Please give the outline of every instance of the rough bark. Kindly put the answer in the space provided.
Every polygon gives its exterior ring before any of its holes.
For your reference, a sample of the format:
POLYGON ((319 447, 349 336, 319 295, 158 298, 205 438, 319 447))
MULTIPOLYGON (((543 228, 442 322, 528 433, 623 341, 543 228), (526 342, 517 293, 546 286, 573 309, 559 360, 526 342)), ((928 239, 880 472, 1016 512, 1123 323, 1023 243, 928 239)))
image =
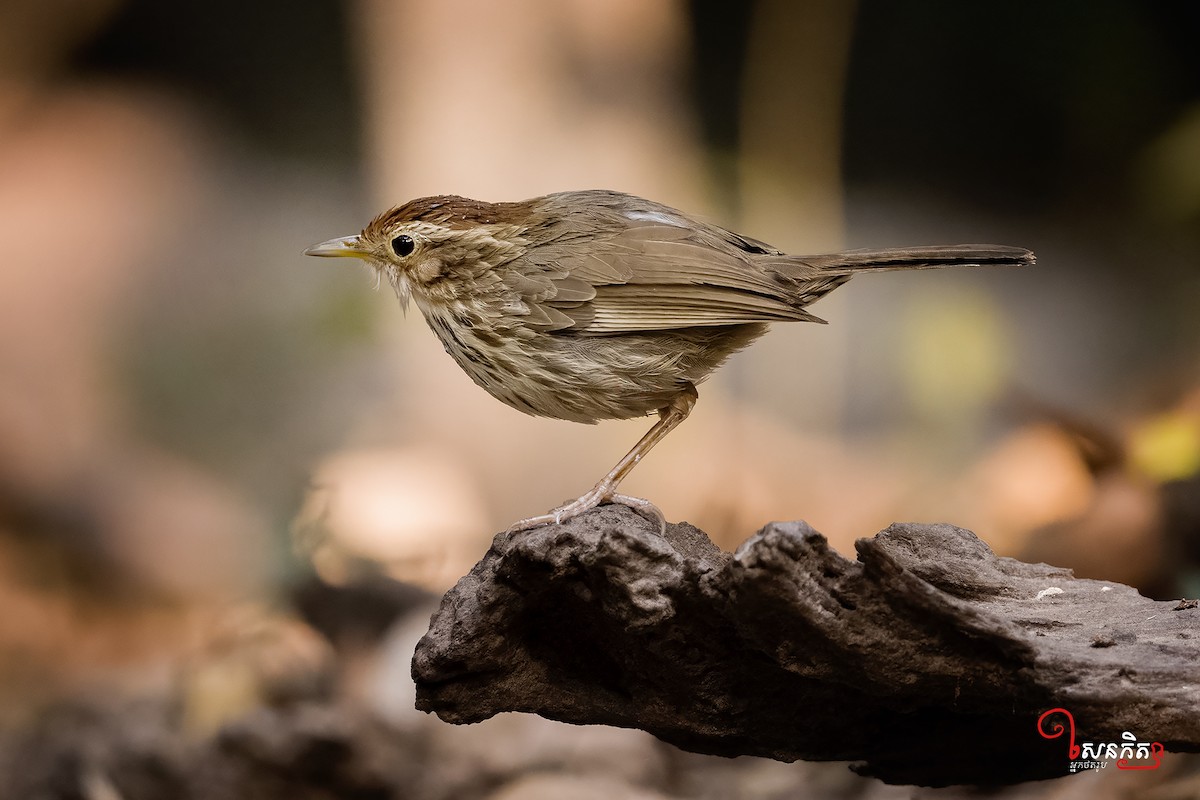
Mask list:
POLYGON ((1060 706, 1075 716, 1075 741, 1120 741, 1124 730, 1173 750, 1200 750, 1200 609, 1189 603, 1151 601, 1125 585, 1073 578, 1069 570, 998 557, 971 532, 948 525, 896 524, 857 545, 858 561, 844 559, 804 522, 771 523, 731 554, 719 551, 702 532, 686 524, 670 524, 664 536, 627 508, 603 507, 566 524, 496 537, 487 555, 445 596, 413 658, 418 707, 453 723, 472 723, 506 711, 530 712, 565 722, 640 728, 685 750, 720 755, 856 762, 855 770, 892 782, 922 784, 1007 784, 1068 773, 1067 736, 1049 740, 1038 734, 1038 716, 1060 706))

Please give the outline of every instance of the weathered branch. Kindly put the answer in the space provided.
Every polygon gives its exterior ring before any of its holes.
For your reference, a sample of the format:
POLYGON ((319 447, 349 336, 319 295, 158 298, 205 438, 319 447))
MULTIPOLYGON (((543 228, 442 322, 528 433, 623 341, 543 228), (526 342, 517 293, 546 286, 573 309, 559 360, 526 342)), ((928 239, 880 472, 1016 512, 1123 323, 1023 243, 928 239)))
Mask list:
POLYGON ((730 555, 717 549, 702 532, 686 524, 670 525, 664 538, 639 516, 621 507, 602 507, 570 523, 496 537, 489 552, 444 598, 413 658, 419 708, 454 723, 476 722, 506 711, 530 712, 561 721, 641 728, 686 750, 720 755, 859 762, 855 769, 888 781, 932 785, 963 783, 1005 784, 1067 773, 1067 739, 1045 740, 1037 732, 1037 717, 1048 708, 1065 707, 1075 715, 1076 740, 1119 741, 1124 730, 1176 750, 1200 750, 1200 610, 1185 603, 1151 601, 1127 586, 1074 578, 1068 570, 997 557, 973 533, 948 525, 897 524, 857 544, 858 562, 844 559, 804 522, 770 524, 730 555))

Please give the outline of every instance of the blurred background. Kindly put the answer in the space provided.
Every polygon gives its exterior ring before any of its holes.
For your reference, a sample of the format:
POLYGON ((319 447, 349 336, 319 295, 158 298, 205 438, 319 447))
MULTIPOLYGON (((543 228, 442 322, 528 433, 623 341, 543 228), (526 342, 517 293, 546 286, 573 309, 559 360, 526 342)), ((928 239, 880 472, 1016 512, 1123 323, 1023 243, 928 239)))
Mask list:
MULTIPOLYGON (((894 520, 947 521, 974 530, 998 552, 1132 585, 1157 598, 1200 595, 1200 49, 1200 7, 1119 0, 1053 3, 551 0, 469 1, 5 0, 0 6, 0 737, 0 776, 16 797, 674 797, 911 796, 828 766, 690 757, 636 732, 573 728, 521 717, 456 729, 413 712, 407 659, 435 598, 482 556, 493 533, 588 489, 652 423, 649 419, 584 426, 523 416, 474 387, 423 325, 359 267, 300 256, 307 244, 358 231, 377 211, 429 193, 511 201, 563 189, 603 187, 641 194, 797 253, 870 246, 994 242, 1035 249, 1036 268, 865 275, 813 308, 831 325, 781 325, 704 385, 694 414, 624 484, 730 550, 770 519, 806 519, 844 553, 894 520)), ((1182 777, 1085 775, 1070 784, 1124 797, 1182 777)))

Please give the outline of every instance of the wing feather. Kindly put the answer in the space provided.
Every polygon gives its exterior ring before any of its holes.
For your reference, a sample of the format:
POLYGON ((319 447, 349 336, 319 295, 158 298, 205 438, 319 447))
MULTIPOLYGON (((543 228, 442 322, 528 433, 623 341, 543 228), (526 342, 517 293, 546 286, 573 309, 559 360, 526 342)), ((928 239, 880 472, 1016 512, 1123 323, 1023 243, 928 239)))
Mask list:
MULTIPOLYGON (((632 331, 666 330, 693 327, 721 326, 774 321, 823 321, 806 311, 760 296, 737 292, 718 293, 707 287, 690 287, 651 285, 598 286, 596 298, 587 305, 589 313, 585 325, 571 328, 584 335, 609 335, 632 331)), ((574 310, 565 312, 574 316, 574 310)))
POLYGON ((791 320, 822 321, 788 300, 795 296, 795 286, 754 263, 756 258, 783 254, 768 245, 689 218, 674 209, 628 196, 594 192, 550 197, 556 205, 538 245, 523 256, 528 271, 505 282, 532 310, 526 322, 542 330, 581 335, 613 335, 618 333, 791 320), (594 231, 616 231, 611 237, 596 236, 594 231))

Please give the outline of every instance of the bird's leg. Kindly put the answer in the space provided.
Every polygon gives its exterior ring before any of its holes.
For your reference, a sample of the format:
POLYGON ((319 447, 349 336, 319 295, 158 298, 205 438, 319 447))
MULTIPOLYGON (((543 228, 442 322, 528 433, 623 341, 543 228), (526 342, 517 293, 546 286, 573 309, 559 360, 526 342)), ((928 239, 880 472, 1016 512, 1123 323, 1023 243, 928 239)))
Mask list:
POLYGON ((698 396, 695 387, 689 383, 686 388, 673 398, 669 405, 659 410, 660 418, 626 455, 589 491, 577 499, 545 514, 515 522, 508 530, 512 532, 530 529, 544 525, 562 523, 606 502, 627 505, 643 516, 659 525, 660 533, 665 532, 665 519, 659 509, 650 501, 616 493, 616 488, 648 452, 671 431, 687 418, 696 402, 698 396))

